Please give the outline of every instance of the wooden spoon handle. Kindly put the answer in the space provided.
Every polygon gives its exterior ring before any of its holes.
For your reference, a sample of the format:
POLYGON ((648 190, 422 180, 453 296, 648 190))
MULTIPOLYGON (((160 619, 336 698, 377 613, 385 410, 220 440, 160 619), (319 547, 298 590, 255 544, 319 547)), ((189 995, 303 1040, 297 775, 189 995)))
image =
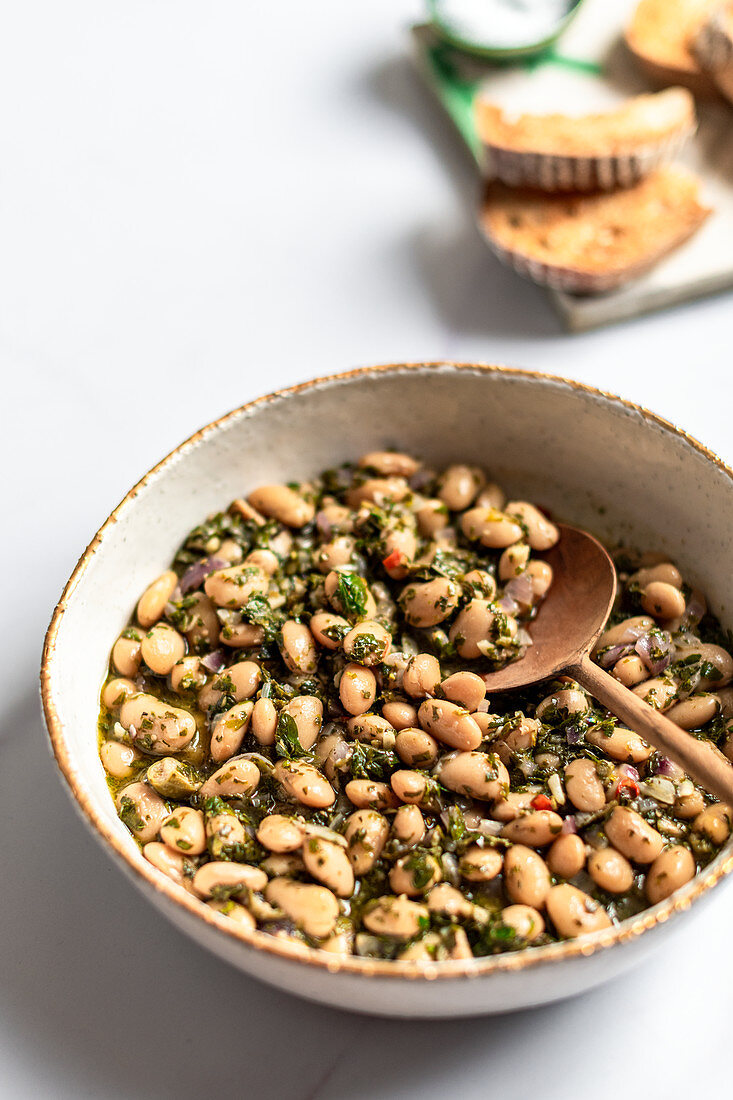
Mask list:
POLYGON ((614 714, 649 743, 684 769, 687 774, 710 793, 727 804, 733 807, 733 767, 727 759, 711 742, 699 740, 680 728, 662 714, 651 707, 599 666, 587 654, 577 663, 567 668, 567 672, 614 714))

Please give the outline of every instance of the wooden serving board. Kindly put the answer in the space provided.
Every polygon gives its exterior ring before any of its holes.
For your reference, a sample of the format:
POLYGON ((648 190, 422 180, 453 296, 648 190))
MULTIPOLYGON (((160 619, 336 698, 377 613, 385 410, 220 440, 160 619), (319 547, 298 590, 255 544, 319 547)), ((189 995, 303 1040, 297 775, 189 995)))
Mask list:
MULTIPOLYGON (((632 95, 655 90, 626 50, 620 34, 638 0, 588 0, 555 48, 538 58, 509 66, 491 66, 444 43, 428 24, 412 27, 413 55, 418 69, 445 109, 481 172, 487 171, 474 122, 474 99, 482 88, 492 100, 516 112, 583 114, 612 107, 632 95)), ((697 101, 699 129, 679 158, 702 178, 702 201, 714 211, 694 237, 641 278, 617 290, 596 296, 579 296, 553 290, 547 291, 568 330, 581 331, 637 316, 733 287, 733 107, 725 103, 697 101)))

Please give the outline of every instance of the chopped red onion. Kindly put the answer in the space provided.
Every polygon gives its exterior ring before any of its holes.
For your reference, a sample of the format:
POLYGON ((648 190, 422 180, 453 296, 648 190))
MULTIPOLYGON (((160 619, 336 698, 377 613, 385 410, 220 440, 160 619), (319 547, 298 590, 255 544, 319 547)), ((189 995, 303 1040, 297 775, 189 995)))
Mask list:
POLYGON ((581 738, 581 732, 579 728, 571 724, 566 729, 566 740, 568 744, 576 744, 580 742, 581 738))
POLYGON ((338 741, 331 751, 330 755, 332 763, 336 766, 349 760, 352 755, 352 750, 348 743, 344 741, 338 741))
POLYGON ((620 774, 637 782, 639 779, 639 773, 637 769, 631 765, 627 764, 620 764, 617 769, 620 774))
POLYGON ((327 539, 330 537, 332 530, 332 524, 326 515, 324 511, 319 511, 316 516, 316 525, 320 533, 327 539))
POLYGON ((603 669, 608 669, 612 667, 623 657, 628 655, 633 652, 633 646, 629 644, 612 646, 601 655, 599 663, 603 669))
POLYGON ((505 594, 496 602, 496 606, 506 614, 513 616, 518 612, 519 606, 511 596, 505 594))
POLYGON ((201 664, 210 672, 217 674, 223 670, 226 665, 226 653, 223 649, 219 649, 207 654, 201 658, 201 664))
POLYGON ((495 821, 488 819, 483 819, 477 826, 476 831, 487 837, 492 837, 499 836, 503 830, 504 826, 501 822, 495 821))
POLYGON ((574 817, 571 815, 564 818, 561 829, 561 834, 570 835, 577 834, 578 831, 576 822, 574 817))
POLYGON ((182 576, 179 582, 179 590, 183 596, 193 589, 198 588, 206 577, 215 570, 226 568, 227 562, 214 556, 211 556, 200 560, 189 567, 182 576))
POLYGON ((525 572, 513 578, 505 585, 504 596, 510 598, 520 604, 530 605, 533 601, 534 594, 531 575, 525 572))
POLYGON ((421 467, 409 480, 409 485, 414 492, 419 492, 427 486, 432 481, 435 476, 435 472, 426 467, 421 467))
POLYGON ((485 698, 479 702, 476 708, 476 712, 481 713, 489 713, 490 709, 490 705, 489 700, 485 698))
POLYGON ((678 776, 679 770, 677 766, 668 757, 660 755, 656 759, 654 769, 658 775, 674 778, 678 776))
POLYGON ((704 616, 707 610, 706 604, 704 599, 699 591, 693 590, 682 617, 683 621, 688 628, 697 625, 704 616))
POLYGON ((670 635, 666 632, 647 632, 637 639, 634 648, 636 652, 642 659, 649 671, 655 676, 665 670, 670 663, 674 652, 674 645, 670 635))

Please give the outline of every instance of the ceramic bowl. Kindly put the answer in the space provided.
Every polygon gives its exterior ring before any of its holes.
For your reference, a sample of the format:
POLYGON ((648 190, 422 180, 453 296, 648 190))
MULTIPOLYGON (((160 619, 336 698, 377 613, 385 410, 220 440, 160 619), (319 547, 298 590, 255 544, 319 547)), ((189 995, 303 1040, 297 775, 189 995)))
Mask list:
POLYGON ((392 962, 336 957, 239 928, 192 897, 148 863, 116 815, 97 753, 96 734, 99 695, 110 649, 145 586, 166 567, 186 533, 205 516, 262 483, 305 477, 369 450, 398 446, 439 465, 458 460, 482 465, 512 496, 539 501, 561 519, 589 528, 605 539, 670 553, 690 581, 702 588, 722 623, 732 627, 730 556, 733 473, 701 445, 658 417, 616 397, 559 378, 490 366, 438 363, 369 368, 313 381, 254 401, 197 432, 146 475, 112 513, 83 554, 62 595, 47 633, 42 672, 43 703, 54 754, 71 795, 89 828, 143 893, 178 927, 223 958, 257 978, 316 1001, 371 1013, 409 1017, 438 1017, 500 1012, 543 1003, 584 991, 631 966, 679 924, 681 916, 733 868, 733 852, 728 846, 698 877, 667 900, 612 929, 579 939, 482 959, 439 963, 392 962))

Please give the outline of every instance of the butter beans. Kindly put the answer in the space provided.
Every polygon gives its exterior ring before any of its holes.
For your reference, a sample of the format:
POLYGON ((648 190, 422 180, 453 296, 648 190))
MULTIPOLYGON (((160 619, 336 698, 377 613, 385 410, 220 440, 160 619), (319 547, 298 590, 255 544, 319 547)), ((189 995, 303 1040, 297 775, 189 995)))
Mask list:
POLYGON ((317 809, 322 809, 332 805, 336 798, 336 794, 327 779, 312 765, 304 761, 278 761, 273 770, 273 776, 281 785, 288 796, 304 805, 317 809))
POLYGON ((134 747, 112 740, 105 740, 100 749, 101 759, 106 772, 114 778, 122 779, 131 777, 135 772, 140 760, 140 755, 134 747))
POLYGON ((465 752, 458 751, 443 757, 438 768, 437 776, 442 784, 450 790, 484 801, 493 801, 504 797, 509 792, 509 775, 506 768, 495 754, 475 751, 465 752))
POLYGON ((409 571, 409 567, 417 554, 417 540, 413 531, 408 528, 395 528, 386 533, 384 541, 384 553, 383 566, 388 576, 395 580, 403 580, 409 571))
POLYGON ((328 612, 319 612, 312 616, 309 624, 310 630, 316 642, 323 647, 329 650, 336 650, 340 648, 342 641, 350 629, 350 625, 346 619, 341 616, 328 612))
POLYGON ((462 511, 468 507, 485 484, 486 480, 483 471, 476 467, 459 464, 455 464, 447 468, 440 481, 439 491, 438 495, 443 504, 452 511, 462 511))
POLYGON ((142 633, 130 627, 116 642, 112 651, 112 663, 116 671, 123 677, 131 679, 137 676, 142 659, 141 645, 142 633))
POLYGON ((461 528, 465 536, 472 541, 479 541, 483 546, 493 549, 503 549, 523 539, 523 532, 521 526, 507 515, 491 507, 484 507, 478 506, 463 513, 460 523, 461 528))
POLYGON ((399 806, 394 816, 392 824, 392 834, 403 847, 414 847, 422 841, 425 835, 425 822, 419 807, 413 804, 399 806))
POLYGON ((414 728, 407 728, 396 734, 394 747, 397 754, 403 762, 413 768, 430 768, 436 763, 439 753, 439 746, 437 741, 429 734, 420 729, 414 728))
POLYGON ((260 772, 256 765, 250 760, 245 757, 233 757, 218 769, 202 786, 199 793, 204 798, 216 797, 227 798, 249 796, 256 788, 260 779, 260 772))
POLYGON ((665 620, 671 619, 681 616, 685 609, 685 599, 678 587, 663 581, 652 581, 642 589, 640 602, 644 610, 650 614, 665 620))
POLYGON ((149 842, 143 845, 143 855, 150 863, 172 880, 192 892, 190 873, 192 866, 183 854, 173 852, 165 844, 157 842, 149 842))
POLYGON ((557 527, 550 521, 533 504, 523 501, 510 501, 505 505, 504 510, 507 515, 518 518, 520 523, 526 528, 528 542, 531 549, 541 552, 549 549, 559 541, 559 532, 557 527))
POLYGON ((573 834, 560 835, 552 844, 547 855, 547 864, 552 874, 562 878, 568 879, 572 878, 582 870, 586 862, 585 846, 580 836, 573 834))
POLYGON ((486 687, 481 677, 469 671, 462 671, 455 673, 443 680, 440 686, 445 698, 465 708, 470 712, 475 711, 484 699, 486 692, 486 687))
POLYGON ((315 744, 321 729, 323 718, 323 705, 320 699, 313 696, 295 696, 283 709, 283 713, 291 717, 295 723, 298 735, 298 739, 303 749, 308 750, 315 744))
POLYGON ((434 809, 436 805, 436 794, 427 776, 420 771, 406 770, 401 770, 393 773, 390 781, 393 792, 401 801, 419 806, 425 809, 434 809))
POLYGON ((283 484, 264 485, 247 496, 248 503, 260 513, 265 516, 273 518, 286 526, 298 529, 312 521, 315 515, 314 505, 297 492, 283 484))
POLYGON ((352 628, 344 638, 342 643, 345 656, 351 661, 369 667, 380 664, 387 655, 391 647, 391 634, 377 621, 367 619, 362 621, 352 628))
POLYGON ((433 538, 448 525, 449 519, 447 506, 440 500, 428 500, 418 508, 415 514, 419 533, 426 538, 433 538))
POLYGON ((442 879, 440 866, 434 856, 423 852, 413 852, 398 859, 389 873, 389 881, 391 889, 397 894, 404 894, 411 897, 421 895, 442 879))
POLYGON ((517 936, 530 942, 542 935, 545 929, 545 925, 541 914, 535 909, 530 906, 516 904, 505 907, 501 912, 502 923, 514 930, 517 936))
POLYGON ((205 824, 208 848, 214 860, 225 860, 234 858, 246 841, 246 833, 243 825, 232 811, 206 815, 205 824))
POLYGON ((363 918, 364 924, 373 934, 387 936, 400 940, 412 939, 429 920, 429 910, 425 905, 412 901, 404 895, 396 896, 383 896, 366 909, 363 918))
POLYGON ((661 711, 667 710, 673 704, 677 689, 676 685, 670 680, 660 677, 656 677, 640 683, 631 689, 633 693, 643 699, 650 705, 661 711))
POLYGON ((137 605, 137 620, 143 628, 148 629, 158 622, 164 613, 165 607, 172 595, 178 583, 178 579, 175 571, 169 570, 160 575, 144 592, 137 605))
POLYGON ((410 479, 418 470, 421 465, 415 458, 402 452, 382 451, 373 451, 361 456, 358 464, 360 468, 370 470, 383 477, 399 476, 410 479))
POLYGON ((668 897, 683 885, 694 877, 696 870, 695 861, 690 851, 682 845, 674 845, 662 852, 653 862, 647 873, 645 883, 645 890, 647 898, 652 905, 668 897))
POLYGON ((348 663, 343 670, 339 683, 339 697, 342 705, 349 714, 356 716, 366 713, 373 704, 376 697, 376 679, 374 673, 369 669, 354 663, 348 663))
POLYGON ((445 882, 440 882, 430 889, 427 899, 427 904, 430 912, 435 912, 452 919, 467 919, 474 916, 477 908, 456 888, 445 882))
POLYGON ((395 700, 383 704, 382 709, 382 716, 396 730, 401 730, 406 728, 413 727, 417 724, 417 708, 406 701, 395 700))
POLYGON ((615 894, 625 893, 633 886, 634 873, 630 864, 624 856, 612 847, 598 849, 592 852, 588 859, 587 869, 589 874, 595 883, 604 891, 615 894))
POLYGON ((515 843, 523 844, 532 847, 543 847, 548 845, 561 834, 562 820, 558 814, 553 811, 545 810, 537 810, 516 818, 505 825, 502 831, 501 835, 515 843))
POLYGON ((499 849, 488 847, 483 848, 474 844, 468 846, 459 860, 459 870, 462 877, 471 882, 485 882, 493 880, 501 872, 503 864, 503 857, 499 849))
POLYGON ((730 807, 721 803, 714 803, 703 810, 693 821, 693 829, 714 843, 719 845, 725 842, 731 834, 733 815, 730 807))
POLYGON ((477 749, 482 739, 481 731, 477 723, 465 709, 449 701, 437 699, 429 699, 422 703, 418 711, 418 719, 420 726, 438 740, 452 748, 468 751, 477 749))
POLYGON ((347 565, 352 561, 356 548, 355 540, 350 535, 339 535, 329 542, 324 543, 318 551, 315 564, 318 570, 323 573, 328 573, 341 566, 347 565))
POLYGON ((227 760, 238 752, 243 742, 250 725, 254 705, 249 699, 237 704, 217 718, 213 727, 210 744, 210 751, 212 759, 216 762, 227 760))
POLYGON ((141 651, 142 659, 151 671, 157 675, 166 676, 170 673, 175 665, 184 657, 186 650, 186 644, 184 639, 173 627, 166 623, 159 623, 150 629, 141 642, 141 651))
POLYGON ((595 763, 588 758, 577 758, 569 763, 564 770, 566 795, 577 809, 586 812, 594 812, 602 809, 605 805, 606 800, 604 787, 598 775, 595 763))
POLYGON ((599 727, 594 727, 586 731, 586 741, 599 748, 614 760, 637 764, 645 761, 651 756, 652 748, 635 732, 623 727, 616 727, 609 731, 599 727))
POLYGON ((126 678, 114 678, 107 683, 102 692, 102 702, 108 709, 113 710, 119 709, 126 699, 137 693, 137 688, 133 682, 126 678))
POLYGON ((615 626, 604 631, 594 649, 594 655, 601 650, 611 646, 633 644, 644 634, 656 626, 654 619, 647 616, 634 616, 623 621, 615 626))
POLYGON ((306 836, 303 846, 302 855, 305 868, 312 877, 317 879, 339 897, 350 897, 353 892, 355 883, 354 872, 346 852, 340 845, 317 835, 306 836))
POLYGON ((449 638, 455 645, 457 651, 460 656, 467 659, 475 659, 481 656, 480 644, 488 641, 491 637, 496 618, 489 601, 485 599, 474 598, 458 614, 449 631, 449 638))
POLYGON ((506 582, 519 575, 525 570, 530 554, 530 546, 525 543, 516 543, 503 551, 499 560, 498 571, 500 580, 506 582))
POLYGON ((168 813, 165 802, 153 789, 143 782, 135 782, 119 790, 115 800, 120 817, 137 839, 143 843, 154 840, 168 813))
POLYGON ((206 848, 206 834, 203 814, 199 811, 182 805, 166 818, 160 829, 160 837, 170 850, 190 856, 200 855, 206 848))
POLYGON ((389 824, 383 815, 372 809, 358 809, 347 818, 344 833, 348 845, 347 854, 355 875, 360 876, 368 873, 380 857, 389 835, 389 824))
POLYGON ((583 692, 575 688, 570 688, 557 691, 543 699, 536 709, 536 715, 541 721, 545 715, 551 714, 556 711, 566 717, 574 715, 581 715, 587 712, 590 708, 589 700, 583 692))
POLYGON ((625 686, 631 688, 642 682, 648 678, 648 671, 644 663, 639 656, 632 654, 623 657, 614 664, 611 674, 625 686))
POLYGON ((269 586, 269 577, 259 566, 243 564, 216 571, 208 576, 204 583, 204 592, 218 607, 233 608, 245 607, 253 596, 266 594, 269 586))
POLYGON ((286 666, 293 672, 311 673, 315 671, 317 666, 317 652, 313 636, 306 625, 292 620, 287 620, 282 627, 282 638, 281 653, 286 666))
POLYGON ((136 746, 146 753, 161 755, 182 750, 192 741, 197 729, 195 719, 188 711, 170 705, 149 694, 141 693, 126 699, 120 711, 120 723, 131 735, 136 746))
POLYGON ((290 852, 299 850, 302 846, 305 835, 302 822, 293 818, 278 814, 271 814, 263 818, 257 830, 257 838, 262 845, 272 851, 278 853, 290 852))
POLYGON ((278 716, 274 705, 269 698, 260 698, 255 702, 252 710, 250 723, 253 735, 260 745, 270 745, 275 744, 278 716))
POLYGON ((201 694, 199 698, 199 705, 204 709, 218 704, 224 694, 232 697, 234 702, 238 702, 249 699, 257 693, 261 680, 261 667, 256 661, 245 660, 234 663, 213 679, 211 689, 202 700, 201 694), (206 706, 202 705, 205 700, 206 706))
POLYGON ((207 902, 207 906, 216 912, 220 913, 249 931, 253 931, 256 927, 256 921, 254 917, 247 908, 229 899, 223 901, 216 899, 207 902))
POLYGON ((651 864, 662 851, 664 841, 660 834, 647 823, 636 811, 624 806, 617 806, 605 823, 605 832, 611 844, 630 860, 640 864, 651 864))
POLYGON ((420 653, 411 657, 402 677, 402 689, 413 698, 421 698, 434 695, 440 683, 442 675, 437 658, 430 654, 420 653))
POLYGON ((261 870, 250 865, 225 861, 211 861, 198 868, 193 879, 193 886, 196 893, 204 900, 216 895, 220 897, 238 896, 245 890, 262 891, 267 885, 267 875, 261 870))
MULTIPOLYGON (((232 646, 240 644, 233 636, 224 637, 227 633, 226 629, 220 630, 220 624, 213 601, 208 596, 201 592, 196 592, 187 597, 187 603, 191 602, 186 611, 186 623, 184 631, 189 647, 197 652, 204 647, 215 648, 220 638, 224 644, 232 646)), ((250 630, 262 630, 245 624, 250 630)))
POLYGON ((323 886, 300 883, 281 876, 270 881, 265 889, 265 897, 270 903, 279 907, 308 935, 320 939, 329 935, 333 930, 339 915, 338 901, 333 893, 323 886))
POLYGON ((705 725, 715 717, 719 710, 719 702, 716 695, 699 693, 690 696, 685 700, 674 705, 666 711, 666 716, 677 725, 686 730, 697 729, 705 725))
POLYGON ((558 934, 566 938, 572 938, 588 933, 602 930, 611 926, 611 921, 604 909, 591 897, 572 885, 566 883, 551 887, 547 895, 546 904, 548 914, 558 934))
POLYGON ((550 872, 543 858, 530 848, 520 844, 515 844, 506 853, 504 859, 504 879, 506 892, 511 901, 538 909, 542 908, 551 886, 550 872))
POLYGON ((388 478, 374 478, 368 479, 359 485, 354 486, 347 492, 346 499, 350 508, 357 508, 364 503, 371 501, 381 505, 389 501, 399 502, 405 498, 410 492, 409 486, 403 477, 390 477, 388 478))
POLYGON ((411 583, 403 591, 400 597, 400 601, 406 621, 416 627, 425 628, 437 625, 451 616, 457 607, 461 592, 459 585, 444 576, 433 580, 420 583, 411 583))

